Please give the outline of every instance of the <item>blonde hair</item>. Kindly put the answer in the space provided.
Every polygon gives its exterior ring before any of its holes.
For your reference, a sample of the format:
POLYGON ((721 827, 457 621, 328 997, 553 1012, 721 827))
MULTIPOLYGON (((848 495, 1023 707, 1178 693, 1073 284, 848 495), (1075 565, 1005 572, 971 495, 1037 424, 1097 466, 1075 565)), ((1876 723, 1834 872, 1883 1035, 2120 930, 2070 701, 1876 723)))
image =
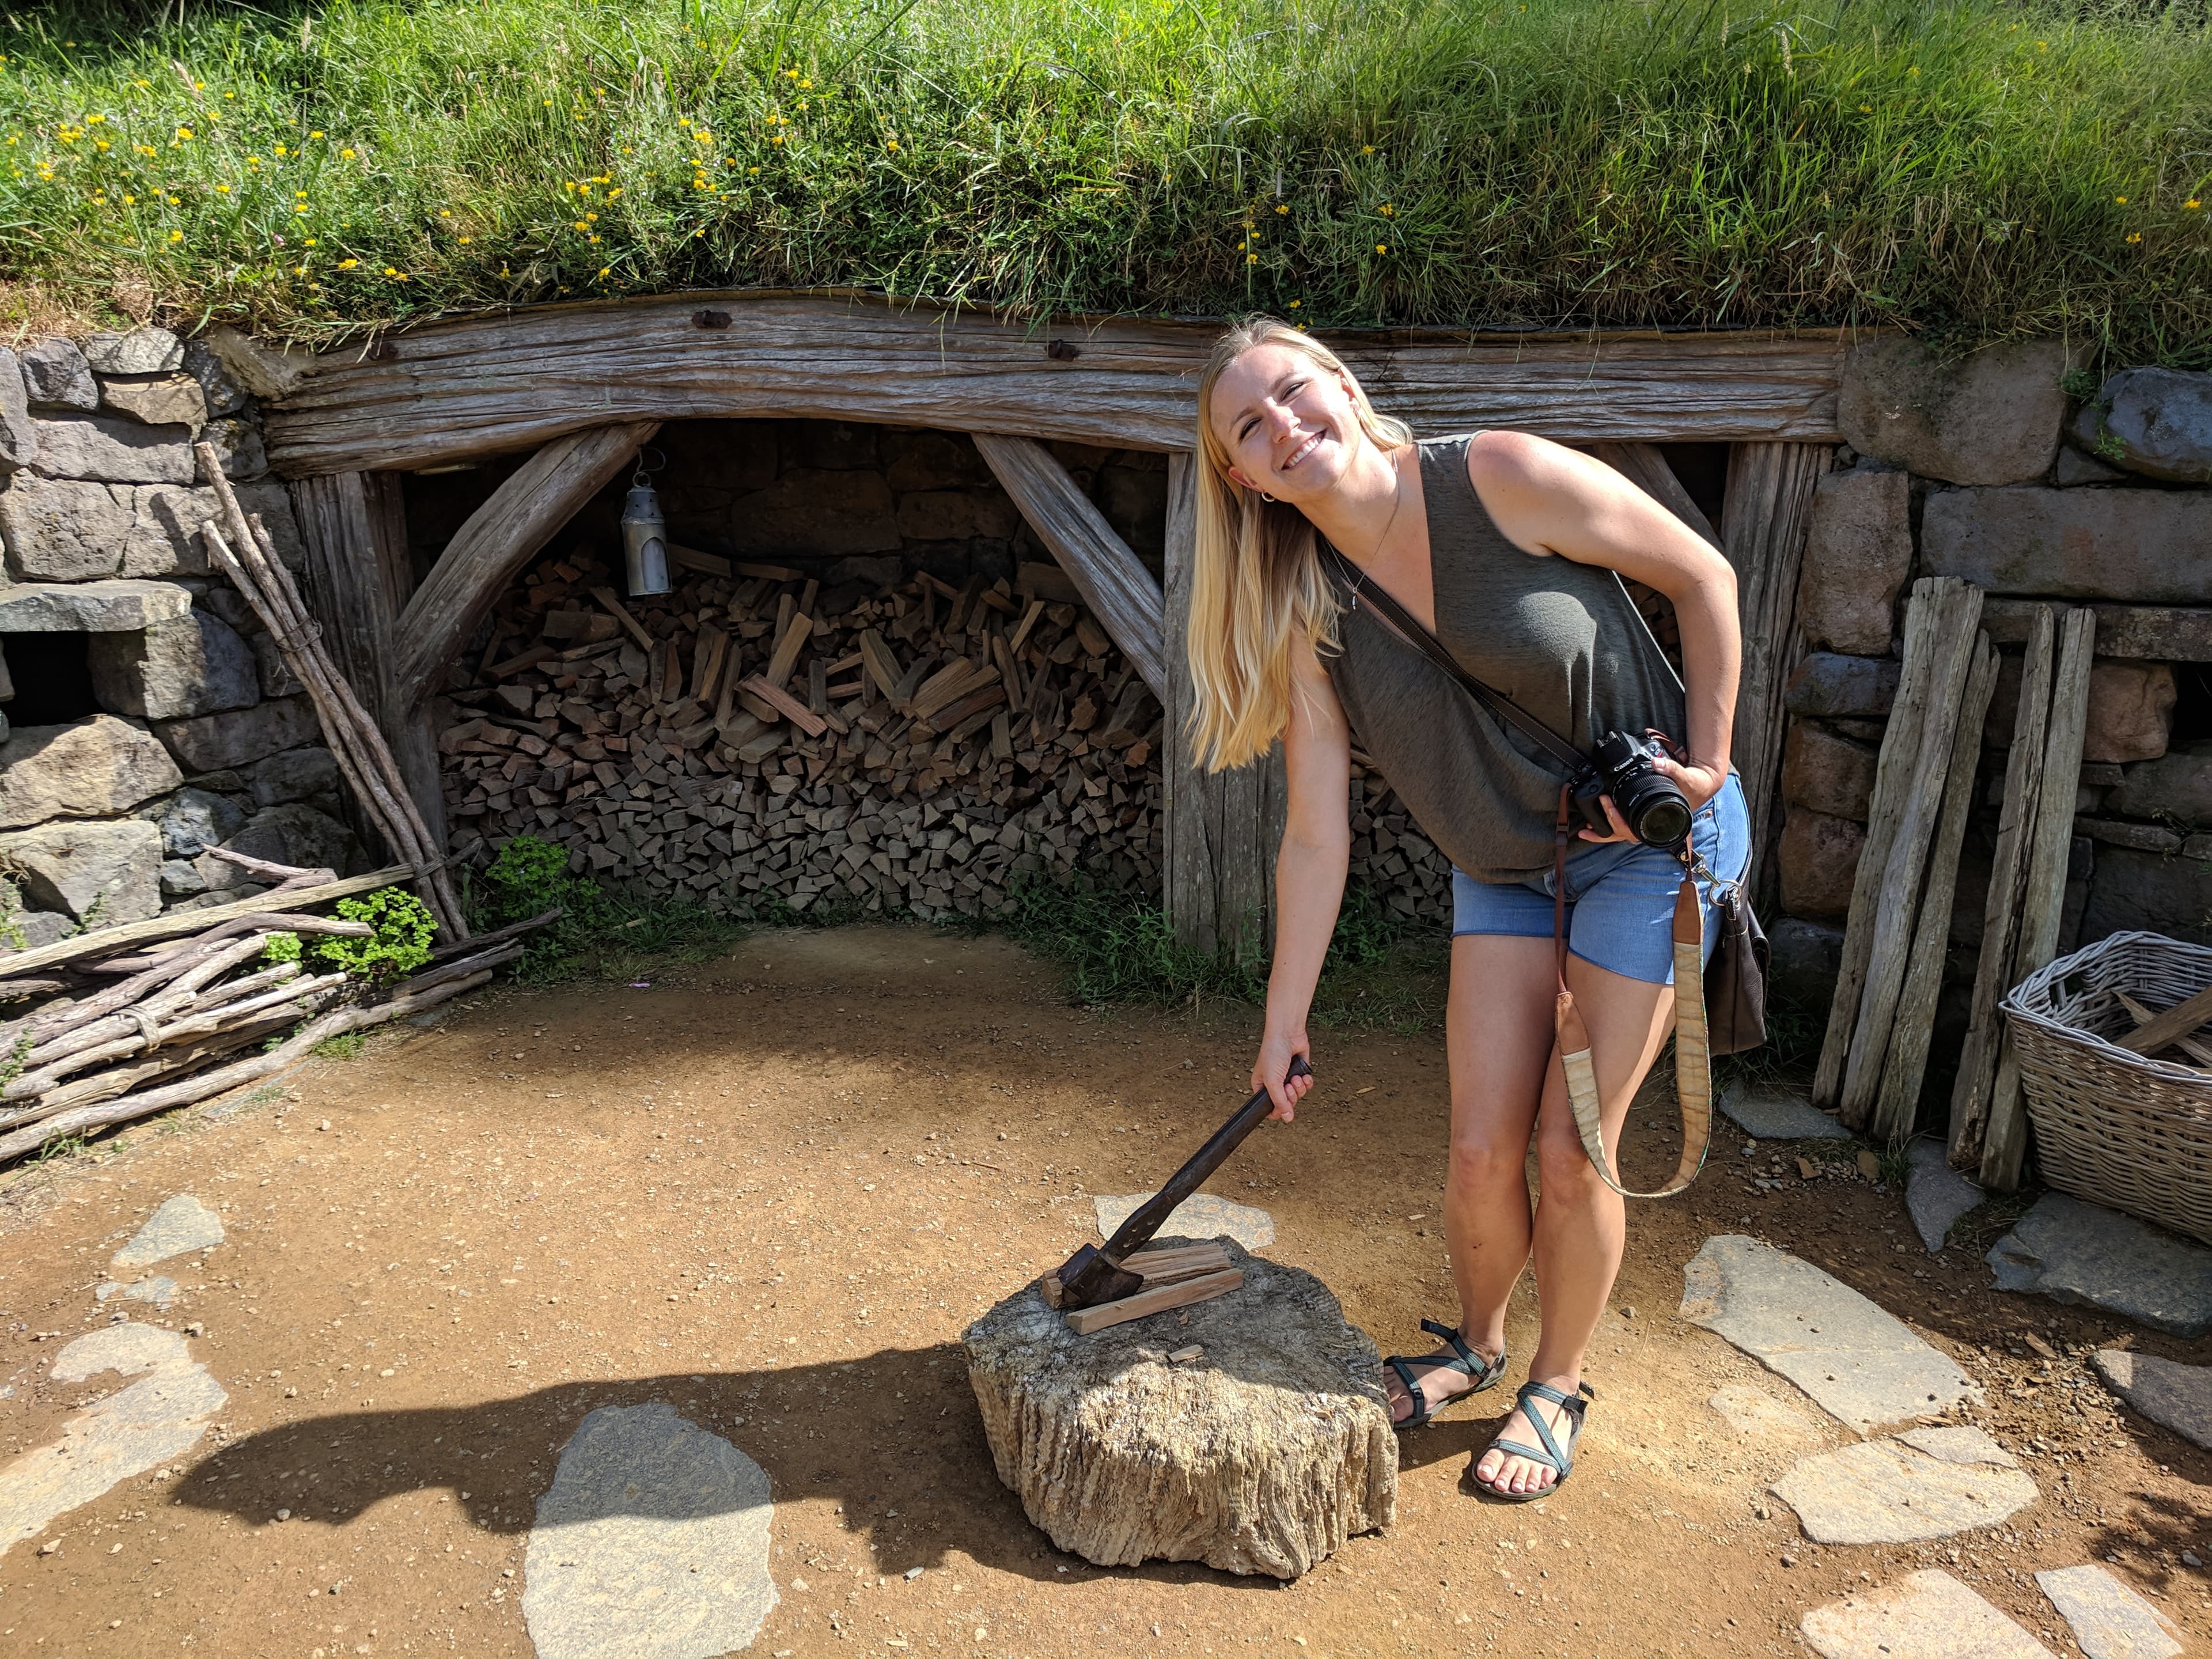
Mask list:
POLYGON ((1199 762, 1209 772, 1243 764, 1266 753, 1292 716, 1294 641, 1301 637, 1319 653, 1336 649, 1337 603, 1319 562, 1319 536, 1300 509, 1240 487, 1227 476, 1232 462, 1209 422, 1212 392, 1221 374, 1249 350, 1267 344, 1284 345, 1345 379, 1360 427, 1370 441, 1388 451, 1413 441, 1409 426, 1376 411, 1354 375, 1327 346, 1276 319, 1258 315, 1236 324, 1217 341, 1198 386, 1196 517, 1186 647, 1194 690, 1188 726, 1199 762))

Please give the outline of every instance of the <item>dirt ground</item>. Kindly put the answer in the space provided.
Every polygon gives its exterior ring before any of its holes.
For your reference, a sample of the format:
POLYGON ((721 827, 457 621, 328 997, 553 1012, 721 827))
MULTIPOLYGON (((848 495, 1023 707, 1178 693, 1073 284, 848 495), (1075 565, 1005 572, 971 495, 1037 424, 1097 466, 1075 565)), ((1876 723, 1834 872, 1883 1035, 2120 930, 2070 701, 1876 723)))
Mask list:
MULTIPOLYGON (((526 1532, 562 1446, 589 1409, 659 1401, 734 1441, 772 1476, 776 1606, 753 1650, 789 1656, 921 1648, 974 1654, 1791 1654, 1807 1607, 1926 1565, 1959 1575, 2062 1653, 2076 1651, 2029 1577, 2035 1569, 2105 1559, 2203 1642, 2212 1632, 2212 1589, 2179 1552, 2212 1556, 2205 1454, 2113 1406, 2077 1355, 2125 1334, 2142 1351, 2205 1364, 2212 1350, 1990 1288, 1977 1248, 1925 1255, 1895 1194, 1859 1179, 1801 1182, 1790 1148, 1725 1141, 1689 1195, 1632 1210, 1628 1260, 1588 1373, 1598 1394, 1575 1479, 1543 1503, 1506 1508, 1473 1497, 1466 1471, 1510 1402, 1510 1387, 1404 1440, 1399 1520, 1289 1587, 1178 1565, 1103 1571, 1053 1549, 994 1476, 957 1344, 973 1317, 1095 1234, 1088 1195, 1152 1187, 1243 1097, 1254 1018, 1069 1006, 1054 971, 1002 941, 885 927, 758 935, 726 959, 630 985, 501 992, 296 1076, 289 1095, 130 1133, 123 1146, 15 1173, 0 1199, 0 1455, 40 1447, 118 1377, 65 1388, 44 1376, 63 1339, 108 1322, 91 1296, 112 1253, 163 1198, 187 1191, 222 1211, 228 1242, 171 1272, 186 1292, 166 1315, 231 1395, 216 1430, 173 1468, 128 1481, 0 1556, 0 1652, 80 1655, 530 1654, 519 1601, 526 1532), (1676 1316, 1683 1264, 1711 1233, 1750 1232, 1815 1261, 1893 1310, 1985 1382, 1988 1407, 1969 1415, 2027 1458, 2044 1498, 1996 1531, 1905 1549, 1817 1548, 1762 1487, 1806 1451, 1844 1437, 1788 1384, 1676 1316), (1806 1428, 1740 1435, 1707 1401, 1732 1382, 1802 1411, 1806 1428)), ((1385 1350, 1420 1350, 1419 1316, 1454 1316, 1437 1221, 1445 1105, 1442 1036, 1319 1033, 1320 1088, 1295 1125, 1256 1135, 1210 1188, 1274 1214, 1277 1257, 1319 1273, 1385 1350)), ((1530 1350, 1535 1302, 1524 1285, 1509 1332, 1516 1355, 1530 1350)), ((1630 1170, 1672 1168, 1662 1118, 1630 1170)))

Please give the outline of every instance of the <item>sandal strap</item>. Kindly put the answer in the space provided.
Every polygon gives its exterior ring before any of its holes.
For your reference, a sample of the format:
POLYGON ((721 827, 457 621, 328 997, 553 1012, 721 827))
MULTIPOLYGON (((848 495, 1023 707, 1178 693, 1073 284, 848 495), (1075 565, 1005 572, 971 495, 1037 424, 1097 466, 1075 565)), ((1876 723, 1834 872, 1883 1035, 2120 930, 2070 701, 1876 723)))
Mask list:
POLYGON ((1516 1402, 1544 1446, 1541 1453, 1501 1440, 1492 1444, 1531 1457, 1551 1467, 1562 1479, 1571 1468, 1587 1410, 1587 1399, 1595 1397, 1585 1383, 1572 1395, 1532 1378, 1516 1392, 1516 1402), (1559 1406, 1563 1414, 1575 1424, 1565 1450, 1562 1450, 1544 1416, 1528 1406, 1532 1396, 1559 1406))
POLYGON ((1419 1322, 1423 1331, 1444 1340, 1459 1357, 1455 1361, 1436 1361, 1431 1363, 1462 1370, 1473 1380, 1480 1383, 1493 1382, 1503 1371, 1506 1360, 1506 1352, 1503 1347, 1495 1359, 1487 1359, 1466 1342, 1460 1330, 1425 1317, 1419 1322))

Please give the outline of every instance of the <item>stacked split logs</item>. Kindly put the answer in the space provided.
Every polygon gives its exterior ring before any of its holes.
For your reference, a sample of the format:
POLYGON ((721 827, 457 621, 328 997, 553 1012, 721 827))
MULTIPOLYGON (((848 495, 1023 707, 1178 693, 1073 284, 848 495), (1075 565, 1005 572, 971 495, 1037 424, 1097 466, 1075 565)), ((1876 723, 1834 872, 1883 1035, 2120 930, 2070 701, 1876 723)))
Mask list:
POLYGON ((669 595, 624 601, 592 553, 544 559, 501 600, 471 683, 448 693, 456 712, 440 733, 454 851, 477 858, 525 833, 568 846, 573 867, 726 908, 779 898, 799 909, 836 893, 868 909, 988 915, 1025 876, 1062 879, 1079 870, 1139 892, 1159 890, 1161 714, 1145 683, 1054 566, 1023 566, 1020 581, 822 580, 784 567, 738 563, 678 549, 681 585, 669 595))
POLYGON ((1817 1105, 1835 1108, 1846 1127, 1899 1145, 1913 1133, 1942 972, 1961 846, 1971 809, 1983 722, 1996 679, 1996 656, 1980 625, 1983 591, 1954 578, 1926 578, 1916 583, 1906 612, 1904 660, 1899 692, 1879 758, 1866 840, 1856 875, 1838 976, 1813 1094, 1817 1105))
POLYGON ((0 1160, 59 1139, 208 1098, 289 1066, 325 1039, 433 1006, 487 982, 494 968, 520 952, 522 934, 554 919, 556 912, 476 939, 447 938, 414 975, 387 985, 366 986, 343 972, 319 972, 305 959, 270 960, 270 946, 277 935, 368 937, 368 924, 314 914, 311 908, 408 878, 406 866, 341 881, 331 869, 302 869, 210 849, 273 887, 231 904, 105 930, 0 959, 0 1002, 35 1004, 27 1013, 0 1024, 0 1160))

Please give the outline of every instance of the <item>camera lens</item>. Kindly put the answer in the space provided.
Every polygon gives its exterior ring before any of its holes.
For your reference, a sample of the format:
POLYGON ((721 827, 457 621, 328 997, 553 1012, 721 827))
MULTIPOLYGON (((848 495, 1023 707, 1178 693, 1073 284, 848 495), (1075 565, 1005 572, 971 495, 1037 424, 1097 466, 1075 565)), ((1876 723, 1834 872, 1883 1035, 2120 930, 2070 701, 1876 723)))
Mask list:
POLYGON ((1685 798, 1669 786, 1665 795, 1653 791, 1655 798, 1638 803, 1641 810, 1632 807, 1623 813, 1639 841, 1648 845, 1671 849, 1680 847, 1691 833, 1692 816, 1685 798))

